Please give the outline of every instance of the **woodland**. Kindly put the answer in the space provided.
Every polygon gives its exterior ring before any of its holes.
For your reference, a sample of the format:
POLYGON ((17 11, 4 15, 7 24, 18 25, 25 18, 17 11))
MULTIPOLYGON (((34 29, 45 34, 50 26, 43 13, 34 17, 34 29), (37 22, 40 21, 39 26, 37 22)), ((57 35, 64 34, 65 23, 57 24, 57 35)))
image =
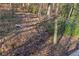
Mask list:
POLYGON ((0 55, 3 56, 68 56, 72 55, 75 56, 79 56, 79 4, 77 3, 4 3, 0 4, 0 55))

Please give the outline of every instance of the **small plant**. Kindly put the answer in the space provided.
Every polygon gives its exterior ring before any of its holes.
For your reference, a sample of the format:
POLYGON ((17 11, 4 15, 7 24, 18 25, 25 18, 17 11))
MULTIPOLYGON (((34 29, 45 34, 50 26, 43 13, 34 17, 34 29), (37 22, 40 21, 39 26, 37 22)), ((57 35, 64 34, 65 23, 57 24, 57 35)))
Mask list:
POLYGON ((78 36, 79 36, 79 24, 77 23, 78 21, 77 22, 73 22, 73 30, 72 35, 75 36, 73 35, 78 36))
POLYGON ((48 32, 53 35, 54 31, 54 23, 53 23, 50 21, 49 21, 45 23, 45 27, 46 27, 48 32))
POLYGON ((64 35, 68 35, 66 36, 71 35, 72 35, 72 27, 73 23, 69 20, 67 20, 65 24, 65 30, 64 35))
POLYGON ((37 7, 39 6, 34 5, 30 5, 29 8, 29 12, 36 14, 37 13, 39 8, 37 7))

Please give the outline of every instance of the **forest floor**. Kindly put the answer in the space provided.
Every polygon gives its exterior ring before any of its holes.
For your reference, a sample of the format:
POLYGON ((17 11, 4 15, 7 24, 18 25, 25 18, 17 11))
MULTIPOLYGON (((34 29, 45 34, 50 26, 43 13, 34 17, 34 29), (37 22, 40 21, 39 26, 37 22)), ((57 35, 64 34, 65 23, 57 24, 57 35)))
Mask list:
MULTIPOLYGON (((71 41, 69 37, 62 36, 62 37, 57 45, 53 45, 52 40, 53 40, 53 36, 48 32, 44 26, 41 26, 36 29, 31 30, 31 31, 30 35, 29 33, 26 32, 28 31, 23 32, 16 36, 13 36, 13 39, 10 39, 8 42, 8 40, 4 42, 2 42, 0 41, 1 46, 0 44, 1 49, 0 47, 1 51, 2 53, 3 51, 2 55, 9 55, 13 56, 11 55, 18 56, 29 56, 31 55, 36 56, 36 55, 40 56, 38 55, 43 56, 52 56, 50 55, 55 56, 64 56, 69 55, 74 51, 78 49, 79 49, 79 45, 77 39, 76 42, 73 40, 75 39, 71 39, 71 41), (70 41, 71 43, 75 42, 73 45, 70 45, 70 41), (19 36, 20 38, 18 38, 16 37, 19 36), (22 34, 22 37, 20 37, 21 36, 22 34), (4 47, 4 51, 3 49, 4 47), (27 38, 28 37, 30 38, 27 38)), ((30 26, 26 25, 25 27, 26 28, 22 30, 24 30, 28 27, 30 26)), ((31 22, 29 25, 32 26, 30 24, 32 24, 31 22)), ((22 21, 25 22, 25 21, 26 20, 22 21)))
MULTIPOLYGON (((52 37, 49 35, 49 33, 45 31, 42 32, 40 32, 36 34, 31 37, 31 36, 29 40, 22 45, 18 47, 16 49, 13 49, 9 54, 6 55, 11 55, 11 56, 14 55, 14 56, 67 56, 74 52, 75 50, 79 49, 79 45, 76 45, 74 46, 74 44, 70 46, 70 48, 69 49, 66 49, 66 46, 64 45, 63 46, 62 47, 60 43, 54 46, 51 40, 52 40, 52 37), (70 51, 69 49, 71 49, 70 51), (64 46, 64 47, 63 46, 64 46), (69 50, 69 51, 68 50, 69 50)), ((64 42, 68 44, 68 42, 64 42)), ((64 44, 63 42, 62 44, 64 44)))

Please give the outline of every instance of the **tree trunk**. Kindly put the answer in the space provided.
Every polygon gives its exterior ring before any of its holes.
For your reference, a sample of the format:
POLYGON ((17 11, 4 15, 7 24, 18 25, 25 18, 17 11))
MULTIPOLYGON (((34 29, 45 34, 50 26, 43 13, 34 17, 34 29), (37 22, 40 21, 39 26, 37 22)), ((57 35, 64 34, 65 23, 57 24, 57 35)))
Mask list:
POLYGON ((29 8, 30 4, 28 2, 27 7, 29 13, 29 8))
POLYGON ((38 17, 42 16, 41 15, 41 10, 42 4, 39 4, 39 6, 38 17))
POLYGON ((50 16, 51 8, 51 4, 48 4, 48 8, 47 15, 49 19, 50 16))
MULTIPOLYGON (((55 23, 54 32, 54 38, 53 43, 54 45, 57 44, 57 34, 58 30, 57 32, 58 28, 57 23, 58 25, 57 19, 55 19, 55 23)), ((59 4, 57 4, 56 12, 56 16, 58 15, 58 11, 59 7, 58 9, 59 4)))
POLYGON ((10 9, 12 9, 12 4, 10 2, 10 9))
POLYGON ((57 28, 58 30, 57 25, 57 19, 55 19, 55 23, 54 32, 54 39, 53 43, 56 44, 57 42, 57 28))

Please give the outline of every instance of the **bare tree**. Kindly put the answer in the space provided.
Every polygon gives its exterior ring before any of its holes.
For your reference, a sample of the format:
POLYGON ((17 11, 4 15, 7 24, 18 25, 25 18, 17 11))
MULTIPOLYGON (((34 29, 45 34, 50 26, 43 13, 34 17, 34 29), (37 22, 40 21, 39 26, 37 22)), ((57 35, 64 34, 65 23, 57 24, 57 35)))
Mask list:
POLYGON ((39 6, 38 16, 40 17, 41 15, 42 3, 40 3, 39 6))
POLYGON ((29 9, 30 3, 27 3, 27 8, 29 13, 29 9))
POLYGON ((47 13, 48 19, 50 17, 51 9, 51 5, 52 4, 48 3, 48 8, 47 13))
MULTIPOLYGON (((57 38, 58 26, 57 27, 58 22, 56 18, 55 20, 55 24, 54 29, 54 36, 53 43, 54 45, 57 44, 57 38)), ((57 4, 56 13, 57 16, 58 14, 59 4, 57 4)))

